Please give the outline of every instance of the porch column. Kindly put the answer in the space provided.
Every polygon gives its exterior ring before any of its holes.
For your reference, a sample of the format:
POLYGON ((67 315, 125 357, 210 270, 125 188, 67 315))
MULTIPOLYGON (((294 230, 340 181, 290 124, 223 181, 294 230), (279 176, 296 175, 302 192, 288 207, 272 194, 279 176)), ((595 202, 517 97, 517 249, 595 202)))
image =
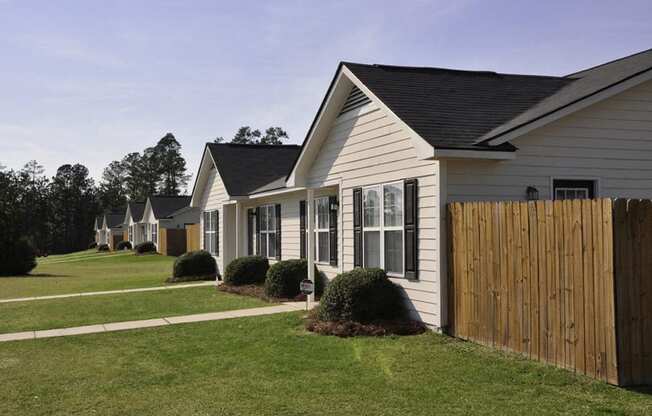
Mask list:
MULTIPOLYGON (((308 189, 307 192, 306 205, 307 227, 307 259, 308 279, 315 283, 314 266, 315 241, 314 228, 314 189, 308 189)), ((310 308, 312 303, 314 302, 314 292, 308 296, 308 307, 310 308)))
POLYGON ((236 201, 235 206, 235 258, 239 258, 241 253, 240 240, 241 222, 240 203, 236 201))

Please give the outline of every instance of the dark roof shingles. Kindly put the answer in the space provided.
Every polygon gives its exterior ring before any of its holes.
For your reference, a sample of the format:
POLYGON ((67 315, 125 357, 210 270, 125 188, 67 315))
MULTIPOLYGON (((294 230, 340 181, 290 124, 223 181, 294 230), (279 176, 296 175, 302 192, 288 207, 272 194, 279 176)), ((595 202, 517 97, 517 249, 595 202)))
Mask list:
POLYGON ((191 200, 191 196, 151 196, 149 199, 155 218, 159 219, 167 217, 174 212, 189 205, 191 200))

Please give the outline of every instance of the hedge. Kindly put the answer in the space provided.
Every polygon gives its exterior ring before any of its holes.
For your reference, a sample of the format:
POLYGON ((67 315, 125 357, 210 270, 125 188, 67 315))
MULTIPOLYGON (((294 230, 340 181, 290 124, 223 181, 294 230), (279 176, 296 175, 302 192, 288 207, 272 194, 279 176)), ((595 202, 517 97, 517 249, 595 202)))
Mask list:
POLYGON ((110 248, 108 244, 104 243, 97 246, 97 251, 102 252, 106 252, 110 251, 110 248))
POLYGON ((224 278, 224 283, 235 286, 251 284, 259 284, 264 282, 269 268, 269 263, 268 259, 260 256, 247 256, 238 258, 230 262, 225 269, 224 278))
MULTIPOLYGON (((290 260, 280 261, 272 265, 267 272, 265 282, 265 292, 268 297, 277 298, 294 298, 300 294, 300 282, 307 278, 307 262, 304 258, 299 260, 290 260)), ((321 295, 323 291, 325 283, 325 276, 315 267, 315 295, 321 295)))
POLYGON ((135 250, 136 254, 141 254, 156 253, 157 251, 156 246, 153 242, 149 241, 146 241, 135 246, 134 250, 135 250))
POLYGON ((167 280, 170 282, 175 282, 201 280, 214 280, 217 274, 217 265, 215 260, 211 254, 203 250, 199 250, 186 253, 176 259, 173 268, 173 277, 167 280))
POLYGON ((358 268, 339 275, 330 282, 321 299, 317 317, 323 321, 352 321, 364 323, 386 319, 399 319, 404 317, 405 312, 399 287, 389 280, 384 270, 380 269, 366 269, 358 268))
POLYGON ((117 250, 130 250, 133 248, 131 242, 127 241, 121 241, 117 244, 116 249, 117 250))
POLYGON ((0 276, 26 275, 37 266, 36 258, 36 254, 35 250, 29 242, 23 239, 8 241, 1 245, 3 247, 0 251, 0 276))

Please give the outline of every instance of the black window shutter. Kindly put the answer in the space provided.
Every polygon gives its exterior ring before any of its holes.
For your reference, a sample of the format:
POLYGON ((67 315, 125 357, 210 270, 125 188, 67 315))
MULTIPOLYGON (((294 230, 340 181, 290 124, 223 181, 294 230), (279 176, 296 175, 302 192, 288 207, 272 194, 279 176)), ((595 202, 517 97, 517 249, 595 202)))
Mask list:
POLYGON ((300 212, 299 214, 300 218, 300 258, 305 259, 307 256, 307 251, 306 218, 306 201, 301 199, 299 208, 300 212))
POLYGON ((362 188, 355 188, 353 191, 353 217, 354 239, 354 267, 362 267, 362 230, 363 226, 362 219, 362 188))
POLYGON ((329 196, 329 243, 330 261, 330 265, 337 266, 338 262, 338 222, 337 197, 333 196, 329 196))
POLYGON ((255 226, 256 234, 255 232, 256 244, 256 255, 261 255, 261 251, 260 230, 260 221, 261 211, 260 207, 257 207, 255 211, 256 213, 255 226))
POLYGON ((204 250, 208 251, 210 252, 209 248, 208 239, 208 233, 207 233, 209 225, 210 217, 210 212, 204 212, 203 215, 203 238, 204 250))
POLYGON ((215 210, 217 211, 214 211, 214 227, 215 231, 214 236, 214 243, 215 241, 214 247, 215 253, 218 257, 219 255, 219 229, 220 231, 219 222, 219 211, 215 210))
POLYGON ((276 227, 276 259, 281 260, 282 256, 281 249, 282 246, 281 241, 282 236, 281 235, 281 207, 280 203, 275 205, 276 227))
POLYGON ((255 221, 254 210, 250 208, 247 211, 247 255, 254 255, 254 247, 253 238, 255 234, 255 221))
POLYGON ((404 246, 405 262, 405 277, 409 279, 418 279, 418 194, 418 186, 417 179, 409 179, 404 181, 404 236, 405 242, 404 246))

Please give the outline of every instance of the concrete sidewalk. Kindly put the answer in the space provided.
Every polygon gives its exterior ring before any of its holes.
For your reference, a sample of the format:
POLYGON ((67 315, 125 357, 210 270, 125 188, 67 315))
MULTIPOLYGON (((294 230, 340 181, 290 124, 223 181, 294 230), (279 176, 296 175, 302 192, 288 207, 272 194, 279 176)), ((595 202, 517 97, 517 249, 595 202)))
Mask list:
POLYGON ((86 296, 118 294, 140 292, 179 289, 206 286, 215 286, 215 281, 207 281, 199 283, 183 284, 178 284, 166 286, 160 286, 141 288, 118 290, 87 292, 67 294, 30 297, 7 299, 0 299, 0 304, 5 303, 32 301, 40 300, 57 299, 86 296))
POLYGON ((164 326, 189 323, 221 320, 244 317, 268 315, 272 314, 304 310, 305 306, 305 302, 287 302, 279 305, 237 310, 219 312, 198 314, 133 321, 120 322, 65 328, 35 331, 29 331, 14 333, 0 334, 0 342, 68 336, 99 333, 164 326))

